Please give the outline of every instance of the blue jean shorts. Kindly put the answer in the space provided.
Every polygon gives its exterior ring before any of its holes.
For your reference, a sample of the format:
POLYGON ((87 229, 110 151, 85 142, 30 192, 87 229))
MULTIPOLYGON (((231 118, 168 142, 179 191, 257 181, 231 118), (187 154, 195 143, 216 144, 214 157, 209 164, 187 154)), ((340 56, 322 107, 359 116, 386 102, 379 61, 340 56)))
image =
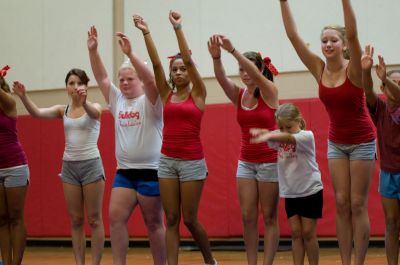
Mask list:
POLYGON ((338 144, 328 140, 328 159, 337 159, 360 160, 376 160, 376 141, 375 139, 369 142, 358 144, 338 144))
POLYGON ((159 162, 158 177, 164 179, 179 179, 180 182, 190 181, 203 180, 207 178, 208 172, 206 164, 205 159, 197 160, 184 160, 182 159, 169 157, 161 154, 159 162))
POLYGON ((29 170, 28 165, 21 165, 19 166, 9 168, 1 169, 0 170, 0 185, 1 185, 7 188, 20 187, 22 187, 28 185, 29 181, 29 170))
POLYGON ((140 194, 145 196, 149 196, 153 197, 160 196, 159 184, 157 176, 157 170, 153 169, 122 169, 124 170, 119 169, 115 177, 112 188, 116 188, 120 187, 124 188, 133 189, 140 194))
POLYGON ((62 182, 78 186, 82 186, 101 180, 105 180, 105 175, 103 167, 101 158, 100 157, 81 161, 63 161, 62 170, 60 174, 60 179, 61 177, 62 182))
POLYGON ((277 165, 276 163, 257 163, 247 162, 239 160, 238 163, 237 172, 236 174, 238 178, 256 179, 257 181, 272 182, 278 182, 278 178, 277 165))
POLYGON ((380 171, 379 186, 378 190, 382 197, 400 200, 400 172, 394 172, 394 173, 381 170, 380 171))

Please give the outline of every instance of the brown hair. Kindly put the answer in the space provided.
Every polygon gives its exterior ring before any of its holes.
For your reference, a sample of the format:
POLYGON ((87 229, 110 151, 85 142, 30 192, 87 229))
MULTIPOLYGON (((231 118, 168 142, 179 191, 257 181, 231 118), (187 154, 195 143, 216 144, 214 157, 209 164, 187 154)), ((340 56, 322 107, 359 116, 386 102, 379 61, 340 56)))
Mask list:
POLYGON ((279 126, 284 121, 298 121, 300 124, 300 129, 304 130, 305 128, 306 130, 306 124, 298 108, 292 103, 285 103, 287 104, 280 105, 275 113, 275 117, 278 124, 279 126))
MULTIPOLYGON (((323 28, 321 32, 321 36, 324 31, 329 29, 337 31, 340 38, 346 46, 348 42, 347 38, 346 31, 345 27, 338 25, 332 24, 334 25, 328 25, 324 27, 323 28)), ((347 49, 343 50, 343 55, 345 59, 349 60, 350 58, 350 54, 348 49, 346 48, 347 49)))
POLYGON ((67 74, 65 80, 65 84, 67 85, 69 77, 72 75, 74 75, 78 76, 80 80, 83 84, 87 86, 89 81, 90 81, 89 77, 87 75, 84 70, 83 70, 76 68, 72 68, 67 74))
POLYGON ((0 77, 0 88, 4 91, 8 93, 12 92, 11 91, 10 88, 8 84, 5 80, 4 77, 0 77))

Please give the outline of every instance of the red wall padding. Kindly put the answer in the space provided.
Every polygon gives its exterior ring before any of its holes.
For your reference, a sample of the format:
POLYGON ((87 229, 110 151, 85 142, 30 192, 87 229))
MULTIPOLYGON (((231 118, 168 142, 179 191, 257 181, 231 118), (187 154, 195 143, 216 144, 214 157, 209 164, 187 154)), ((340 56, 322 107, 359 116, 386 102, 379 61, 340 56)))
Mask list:
MULTIPOLYGON (((232 104, 207 105, 203 123, 201 135, 209 171, 200 206, 199 217, 210 237, 240 237, 242 233, 241 215, 236 190, 236 179, 235 175, 240 142, 240 132, 236 120, 235 111, 232 104)), ((20 116, 18 122, 19 136, 28 157, 31 175, 31 181, 28 193, 26 207, 26 220, 29 237, 70 237, 69 219, 64 201, 62 185, 58 175, 61 169, 64 140, 62 124, 61 120, 40 120, 34 119, 29 116, 20 116)), ((318 224, 318 235, 323 236, 335 236, 335 200, 328 172, 326 155, 327 147, 328 117, 322 103, 317 99, 307 99, 303 100, 291 100, 300 108, 307 123, 307 128, 313 131, 315 136, 317 153, 317 160, 321 169, 324 186, 324 204, 323 217, 318 224)), ((106 235, 109 235, 108 222, 108 205, 111 187, 115 171, 113 118, 109 112, 103 112, 99 145, 105 169, 107 179, 103 207, 103 212, 106 235)), ((371 235, 381 237, 384 233, 384 219, 379 195, 377 191, 378 183, 378 164, 377 162, 369 196, 369 211, 371 223, 371 235)), ((147 236, 146 230, 139 209, 135 211, 129 223, 129 235, 137 237, 147 236)), ((284 211, 284 201, 281 199, 279 209, 279 221, 282 236, 289 236, 290 232, 284 211)), ((182 223, 182 235, 186 237, 191 236, 182 223)), ((259 230, 263 233, 262 219, 260 215, 259 230)))

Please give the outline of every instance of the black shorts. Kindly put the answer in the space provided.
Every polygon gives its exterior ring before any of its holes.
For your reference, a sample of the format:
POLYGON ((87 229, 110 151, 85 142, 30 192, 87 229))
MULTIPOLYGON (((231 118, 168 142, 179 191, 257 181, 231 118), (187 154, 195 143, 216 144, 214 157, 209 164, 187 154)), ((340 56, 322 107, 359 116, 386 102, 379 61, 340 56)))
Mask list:
POLYGON ((295 215, 300 215, 298 216, 314 219, 322 218, 323 198, 323 190, 321 190, 316 193, 309 196, 296 198, 285 198, 285 207, 287 218, 289 218, 295 215))

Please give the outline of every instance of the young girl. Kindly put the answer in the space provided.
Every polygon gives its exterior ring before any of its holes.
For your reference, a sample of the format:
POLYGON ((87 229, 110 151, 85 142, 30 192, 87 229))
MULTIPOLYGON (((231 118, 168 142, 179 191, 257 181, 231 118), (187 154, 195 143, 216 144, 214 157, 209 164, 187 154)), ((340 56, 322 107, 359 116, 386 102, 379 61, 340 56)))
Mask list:
POLYGON ((252 139, 252 143, 259 143, 267 141, 270 147, 278 150, 278 170, 279 188, 280 196, 285 198, 285 209, 292 232, 292 252, 295 265, 304 264, 304 254, 307 253, 308 260, 310 265, 318 264, 319 256, 319 250, 316 232, 317 219, 322 217, 323 197, 323 188, 321 180, 321 175, 316 162, 315 153, 315 145, 313 133, 305 130, 305 123, 299 111, 295 105, 289 103, 280 106, 275 115, 280 131, 275 131, 271 132, 265 129, 251 129, 252 139))
POLYGON ((171 11, 169 15, 169 19, 175 31, 178 42, 180 53, 170 59, 169 83, 166 79, 165 73, 146 22, 139 16, 134 16, 134 25, 142 31, 150 58, 152 62, 157 84, 164 107, 164 117, 163 140, 158 174, 160 185, 161 196, 166 217, 167 229, 166 236, 168 265, 178 265, 179 239, 179 227, 182 211, 184 223, 189 230, 200 249, 206 264, 218 264, 212 255, 207 234, 198 219, 198 208, 205 179, 207 175, 207 170, 200 138, 201 121, 204 113, 206 94, 206 89, 202 79, 192 59, 182 28, 182 19, 179 13, 171 11))
POLYGON ((400 105, 400 73, 396 70, 386 73, 386 66, 383 57, 379 56, 379 63, 376 67, 376 72, 379 78, 382 82, 381 89, 385 96, 386 100, 379 98, 373 89, 373 84, 371 74, 371 70, 373 63, 373 48, 370 46, 366 46, 362 59, 363 77, 363 85, 370 114, 377 128, 380 159, 380 174, 379 191, 381 195, 381 202, 384 210, 386 227, 385 236, 385 245, 388 264, 398 264, 399 246, 400 218, 400 125, 398 122, 399 117, 397 113, 400 105))
POLYGON ((161 144, 162 116, 162 105, 152 72, 136 54, 132 52, 130 41, 123 33, 117 33, 122 51, 129 58, 130 62, 122 65, 118 72, 119 88, 111 82, 98 51, 97 29, 93 25, 88 33, 87 45, 89 50, 90 61, 94 76, 115 120, 115 138, 117 170, 113 184, 109 206, 110 233, 114 265, 125 265, 129 242, 128 225, 129 218, 136 207, 139 206, 147 228, 154 265, 164 265, 166 261, 165 228, 163 220, 163 213, 157 174, 159 155, 161 144))
POLYGON ((357 33, 356 19, 349 0, 342 0, 345 28, 334 26, 324 27, 321 33, 321 48, 325 61, 309 50, 308 46, 299 35, 289 7, 288 0, 280 0, 283 21, 287 35, 300 58, 316 80, 319 86, 319 96, 327 111, 330 119, 328 146, 328 165, 334 189, 336 202, 336 228, 342 262, 345 265, 351 264, 351 256, 354 240, 355 264, 359 265, 364 263, 369 241, 370 227, 367 202, 370 183, 375 163, 375 134, 372 122, 367 112, 362 84, 362 73, 360 60, 362 55, 357 33))
POLYGON ((64 190, 64 194, 70 218, 73 249, 77 265, 85 265, 85 251, 86 243, 84 231, 84 209, 87 209, 88 222, 91 228, 91 238, 92 264, 100 265, 104 243, 104 230, 102 216, 102 207, 105 177, 101 159, 97 144, 100 128, 101 106, 97 103, 92 103, 86 100, 87 96, 87 86, 89 79, 85 72, 79 69, 72 69, 67 74, 65 81, 67 92, 71 101, 66 105, 56 105, 46 108, 38 108, 26 93, 25 86, 16 80, 13 85, 13 89, 31 115, 36 118, 51 119, 63 119, 65 138, 65 146, 62 169, 60 175, 64 190))
POLYGON ((25 200, 29 179, 29 170, 26 156, 18 139, 17 132, 17 114, 16 103, 11 93, 10 88, 4 78, 9 67, 5 66, 0 71, 0 245, 2 261, 6 265, 18 265, 22 262, 26 241, 26 229, 24 219, 24 210, 25 200))
POLYGON ((242 215, 246 251, 248 264, 253 265, 257 264, 258 244, 259 239, 258 228, 258 219, 259 205, 261 205, 264 223, 264 264, 272 264, 279 242, 279 228, 277 220, 277 213, 279 193, 276 164, 276 150, 270 149, 265 142, 256 145, 250 143, 250 136, 249 129, 254 127, 272 130, 276 129, 276 124, 274 116, 278 103, 278 92, 273 82, 273 75, 278 73, 268 58, 263 60, 260 54, 255 52, 247 52, 242 54, 235 49, 227 37, 220 35, 213 35, 208 42, 208 49, 213 60, 215 76, 227 96, 237 109, 237 119, 241 129, 241 149, 237 172, 237 188, 242 215), (239 72, 241 80, 245 84, 245 88, 241 88, 226 76, 221 59, 221 47, 232 54, 239 63, 239 72))

